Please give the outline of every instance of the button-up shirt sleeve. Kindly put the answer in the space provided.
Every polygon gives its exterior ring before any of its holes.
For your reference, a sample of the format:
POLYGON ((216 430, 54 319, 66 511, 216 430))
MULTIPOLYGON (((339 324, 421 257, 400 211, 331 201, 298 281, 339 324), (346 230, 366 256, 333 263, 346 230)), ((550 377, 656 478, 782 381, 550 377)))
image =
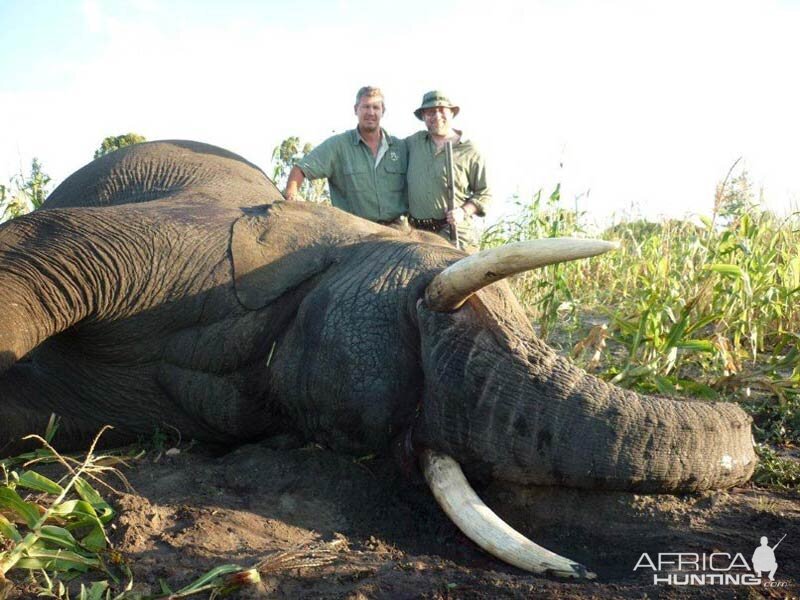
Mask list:
POLYGON ((486 173, 486 163, 482 156, 476 154, 470 166, 469 175, 469 190, 470 194, 468 201, 475 205, 477 210, 475 215, 484 217, 486 209, 491 202, 492 198, 490 189, 488 185, 486 173))
POLYGON ((303 172, 306 178, 310 179, 329 178, 333 175, 336 163, 337 148, 338 144, 334 136, 326 140, 316 147, 298 162, 298 166, 303 172))

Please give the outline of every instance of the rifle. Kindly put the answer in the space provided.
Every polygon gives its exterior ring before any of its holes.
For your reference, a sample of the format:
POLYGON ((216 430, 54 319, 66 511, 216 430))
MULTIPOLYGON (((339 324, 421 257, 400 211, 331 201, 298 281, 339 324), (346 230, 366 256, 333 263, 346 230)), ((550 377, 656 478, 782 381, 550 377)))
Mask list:
MULTIPOLYGON (((455 198, 455 187, 453 161, 452 146, 452 142, 448 140, 445 144, 446 176, 447 184, 447 207, 449 212, 454 210, 455 198)), ((454 223, 450 225, 450 239, 457 248, 459 244, 458 226, 454 223)))

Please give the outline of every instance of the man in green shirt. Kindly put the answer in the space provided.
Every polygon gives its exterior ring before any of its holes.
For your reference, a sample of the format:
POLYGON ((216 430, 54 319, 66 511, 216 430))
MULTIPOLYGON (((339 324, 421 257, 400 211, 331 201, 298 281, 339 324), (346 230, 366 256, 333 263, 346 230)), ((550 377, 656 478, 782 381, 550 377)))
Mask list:
POLYGON ((452 119, 461 111, 441 91, 432 91, 425 94, 421 105, 413 114, 425 123, 427 130, 418 132, 405 139, 408 149, 408 167, 407 176, 409 211, 409 221, 412 227, 435 232, 450 240, 450 226, 454 224, 458 227, 459 245, 462 249, 475 250, 479 241, 474 226, 472 215, 484 216, 486 207, 491 200, 491 195, 487 181, 485 161, 472 141, 466 139, 463 132, 452 127, 452 119), (448 211, 446 164, 444 146, 448 140, 452 143, 455 196, 454 210, 448 211))
POLYGON ((336 207, 369 220, 384 224, 402 224, 408 210, 406 190, 407 151, 404 141, 389 135, 379 124, 386 108, 380 88, 365 86, 358 91, 354 111, 358 119, 357 128, 329 138, 310 152, 290 171, 284 196, 288 200, 298 199, 297 192, 304 179, 328 178, 332 204, 336 207))

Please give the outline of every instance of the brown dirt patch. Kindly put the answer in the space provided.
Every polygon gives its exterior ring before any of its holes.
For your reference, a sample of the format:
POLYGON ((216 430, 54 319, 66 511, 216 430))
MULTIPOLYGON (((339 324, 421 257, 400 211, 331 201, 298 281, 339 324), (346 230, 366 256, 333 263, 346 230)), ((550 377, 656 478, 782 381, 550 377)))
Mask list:
POLYGON ((263 576, 262 584, 238 597, 370 599, 423 598, 690 598, 786 598, 800 595, 800 512, 796 496, 749 488, 685 497, 601 493, 545 488, 523 490, 494 486, 478 488, 486 502, 518 529, 542 545, 585 564, 598 573, 597 582, 574 583, 530 575, 500 563, 479 550, 449 522, 419 479, 402 476, 389 460, 375 459, 361 462, 314 447, 282 450, 263 444, 245 446, 220 457, 198 449, 172 456, 139 460, 127 473, 137 493, 118 495, 111 499, 120 512, 109 534, 134 573, 135 589, 155 593, 162 578, 175 590, 215 566, 232 562, 248 567, 278 552, 299 549, 300 555, 323 552, 331 562, 321 566, 280 568, 263 576), (643 552, 741 553, 749 562, 762 534, 775 543, 784 533, 788 535, 777 551, 779 588, 735 586, 676 587, 654 586, 652 572, 632 569, 643 552))

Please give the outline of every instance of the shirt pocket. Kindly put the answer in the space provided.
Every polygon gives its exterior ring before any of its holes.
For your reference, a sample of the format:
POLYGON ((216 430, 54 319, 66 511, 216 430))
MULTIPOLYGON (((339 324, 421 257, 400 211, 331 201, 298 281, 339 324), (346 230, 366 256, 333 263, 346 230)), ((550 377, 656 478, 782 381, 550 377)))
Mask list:
POLYGON ((386 188, 392 192, 400 192, 404 189, 407 169, 407 163, 395 154, 395 159, 392 161, 392 149, 386 153, 382 160, 380 168, 382 169, 386 182, 386 188))
POLYGON ((355 163, 347 163, 343 165, 342 172, 344 176, 346 191, 351 192, 357 192, 362 193, 370 190, 371 186, 370 178, 371 178, 367 165, 355 163))

